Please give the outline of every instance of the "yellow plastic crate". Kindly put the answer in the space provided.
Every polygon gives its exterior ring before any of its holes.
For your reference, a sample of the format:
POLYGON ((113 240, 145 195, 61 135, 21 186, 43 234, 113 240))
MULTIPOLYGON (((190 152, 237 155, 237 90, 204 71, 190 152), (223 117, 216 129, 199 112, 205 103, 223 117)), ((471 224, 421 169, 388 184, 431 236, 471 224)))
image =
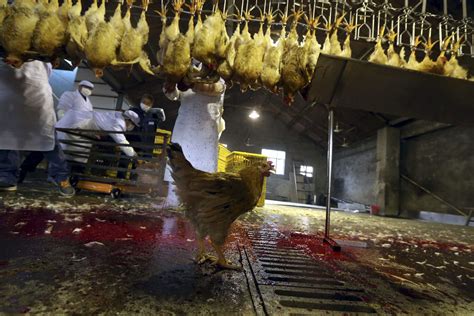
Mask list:
MULTIPOLYGON (((159 129, 157 129, 156 132, 159 133, 168 135, 167 142, 169 145, 171 142, 171 138, 172 132, 167 130, 159 129)), ((162 145, 164 141, 164 136, 158 135, 156 135, 155 138, 155 144, 158 145, 162 145)), ((161 149, 159 148, 155 148, 153 152, 154 155, 160 155, 161 153, 161 149)))
MULTIPOLYGON (((255 164, 253 163, 265 162, 267 161, 267 157, 263 155, 256 154, 236 151, 231 153, 231 154, 227 156, 227 161, 226 172, 237 172, 246 167, 255 164)), ((264 181, 261 196, 256 206, 262 207, 265 205, 266 187, 267 182, 267 178, 264 178, 264 181)))
POLYGON ((227 158, 231 153, 231 151, 221 144, 219 144, 218 149, 218 166, 217 171, 220 172, 225 172, 226 170, 227 162, 227 158))

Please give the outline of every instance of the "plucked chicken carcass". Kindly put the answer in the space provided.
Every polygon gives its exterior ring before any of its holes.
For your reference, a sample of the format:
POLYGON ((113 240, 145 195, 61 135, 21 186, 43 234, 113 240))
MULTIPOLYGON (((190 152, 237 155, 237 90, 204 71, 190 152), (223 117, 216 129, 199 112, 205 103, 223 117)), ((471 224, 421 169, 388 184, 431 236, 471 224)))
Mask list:
MULTIPOLYGON (((260 80, 265 88, 275 93, 278 91, 278 84, 281 78, 281 64, 286 37, 286 26, 288 19, 287 15, 283 14, 281 22, 282 22, 282 29, 280 33, 280 37, 276 43, 271 42, 265 54, 263 63, 264 63, 263 69, 260 80)), ((270 12, 268 18, 268 23, 270 25, 273 20, 272 12, 270 12)), ((270 30, 271 26, 269 26, 270 30)))
POLYGON ((103 69, 116 61, 116 55, 120 42, 117 33, 115 32, 114 25, 102 20, 97 24, 89 35, 85 44, 84 51, 89 66, 95 73, 96 77, 101 77, 103 74, 103 69))
MULTIPOLYGON (((67 16, 61 16, 58 11, 59 9, 59 5, 58 0, 51 0, 41 15, 33 34, 32 43, 32 49, 37 53, 44 56, 48 56, 53 59, 53 66, 59 66, 59 60, 55 58, 64 47, 67 41, 66 32, 68 21, 67 16)), ((61 13, 64 14, 64 7, 61 13)))
MULTIPOLYGON (((236 53, 236 44, 240 39, 241 35, 240 22, 238 22, 236 28, 227 45, 224 59, 219 65, 217 71, 218 73, 227 83, 232 84, 232 80, 234 73, 234 64, 236 53)), ((238 13, 238 19, 239 21, 243 18, 238 13)))
POLYGON ((460 79, 467 79, 468 77, 468 71, 460 65, 457 59, 457 56, 463 39, 461 37, 459 40, 454 43, 450 59, 449 60, 445 66, 444 73, 447 77, 448 76, 460 79))
POLYGON ((232 223, 241 215, 252 210, 256 205, 262 193, 264 178, 270 176, 273 167, 271 162, 257 164, 246 168, 235 174, 229 173, 208 173, 195 169, 185 157, 180 145, 172 143, 168 148, 168 155, 173 177, 177 188, 176 193, 185 207, 185 214, 195 228, 199 245, 199 252, 195 261, 201 263, 210 259, 216 264, 224 268, 237 269, 241 268, 232 265, 226 260, 222 249, 232 223), (206 236, 210 238, 211 243, 217 254, 217 259, 205 254, 205 247, 204 243, 206 236))
POLYGON ((165 76, 168 82, 177 83, 185 76, 189 69, 191 62, 191 50, 189 38, 180 32, 179 24, 181 8, 184 3, 184 0, 174 0, 173 5, 175 12, 174 18, 171 24, 165 29, 166 43, 162 51, 162 63, 159 71, 165 76))
POLYGON ((351 34, 357 26, 354 22, 353 19, 350 23, 346 24, 346 25, 345 29, 347 33, 343 46, 341 53, 339 56, 341 57, 350 58, 352 57, 352 52, 350 44, 350 38, 351 34))
POLYGON ((2 47, 5 49, 6 53, 5 63, 9 64, 15 67, 19 68, 28 57, 26 56, 30 53, 32 39, 39 17, 36 10, 37 1, 31 0, 16 0, 9 8, 9 13, 3 22, 2 29, 2 47))
POLYGON ((332 27, 332 29, 330 37, 330 54, 337 56, 341 56, 342 50, 341 45, 339 41, 338 32, 339 27, 344 17, 344 13, 343 15, 338 18, 337 18, 332 27))
POLYGON ((408 61, 405 65, 404 67, 411 70, 416 70, 418 67, 419 63, 416 57, 416 49, 419 45, 421 43, 420 38, 418 35, 414 40, 414 44, 411 47, 411 52, 408 61))
POLYGON ((260 21, 260 25, 258 33, 254 34, 253 40, 248 32, 248 22, 252 17, 249 12, 245 12, 246 24, 244 28, 242 38, 243 40, 237 44, 237 50, 234 63, 234 70, 239 82, 241 90, 245 91, 250 87, 255 88, 262 72, 263 68, 263 60, 266 49, 264 32, 263 31, 263 25, 266 17, 261 12, 260 21))
POLYGON ((2 39, 3 33, 2 28, 3 22, 8 14, 9 10, 9 8, 7 0, 0 0, 0 43, 2 43, 2 39))
MULTIPOLYGON (((140 67, 144 71, 151 75, 155 75, 151 68, 151 62, 143 49, 145 44, 148 42, 149 28, 145 14, 148 5, 148 1, 142 1, 143 9, 136 27, 132 27, 130 20, 130 9, 133 1, 129 1, 129 6, 125 16, 122 21, 124 28, 123 34, 121 37, 118 33, 116 37, 121 38, 121 43, 117 58, 117 60, 111 63, 116 66, 132 65, 138 63, 140 67)), ((113 26, 113 18, 110 22, 113 26)))
MULTIPOLYGON (((196 27, 195 32, 194 41, 192 49, 192 57, 203 63, 207 67, 211 69, 217 69, 222 59, 225 59, 225 51, 222 47, 227 45, 226 41, 227 33, 225 26, 225 21, 222 13, 215 3, 216 10, 202 23, 202 26, 196 27)), ((201 15, 198 10, 198 16, 201 15)))
POLYGON ((387 61, 386 65, 397 67, 401 67, 404 65, 404 61, 401 57, 396 51, 394 45, 395 39, 397 35, 393 30, 390 30, 388 35, 389 45, 389 46, 387 50, 387 61))
POLYGON ((318 22, 319 17, 315 19, 305 17, 308 27, 307 33, 306 33, 303 46, 300 48, 303 52, 301 61, 300 66, 303 71, 306 84, 309 84, 313 76, 314 71, 319 57, 321 47, 317 40, 316 35, 316 29, 318 22))
MULTIPOLYGON (((126 17, 122 18, 122 9, 121 11, 122 3, 118 2, 115 10, 113 15, 110 19, 110 24, 112 24, 119 39, 120 40, 121 40, 125 31, 125 29, 126 17)), ((127 1, 129 8, 133 5, 133 0, 131 1, 127 1)), ((130 22, 130 18, 128 18, 128 22, 130 22)))
POLYGON ((331 53, 331 36, 330 38, 332 26, 328 23, 326 23, 325 26, 326 35, 325 40, 322 47, 321 53, 328 55, 331 53))
POLYGON ((425 56, 423 60, 419 63, 416 70, 418 71, 431 73, 436 74, 444 74, 444 67, 447 62, 447 59, 445 55, 449 44, 451 40, 451 36, 444 41, 443 48, 437 59, 433 61, 430 56, 434 45, 439 41, 432 42, 430 36, 425 44, 424 42, 425 50, 425 56))
POLYGON ((368 60, 373 63, 379 64, 386 65, 388 61, 388 58, 382 45, 382 40, 384 36, 385 28, 383 25, 380 31, 375 47, 374 52, 370 55, 368 60))
POLYGON ((88 33, 86 24, 86 20, 85 16, 81 16, 82 6, 81 0, 77 0, 68 13, 69 22, 67 26, 66 35, 67 37, 66 52, 73 65, 74 66, 78 66, 83 58, 85 58, 84 52, 84 48, 88 37, 88 33))
POLYGON ((305 69, 300 66, 304 63, 304 58, 305 52, 304 47, 300 46, 298 39, 297 26, 299 20, 303 14, 301 11, 293 12, 293 20, 290 32, 285 41, 281 70, 281 84, 284 90, 285 96, 285 102, 291 105, 294 101, 294 95, 307 84, 305 77, 305 69))
POLYGON ((106 0, 102 0, 100 6, 97 6, 97 0, 94 0, 93 2, 84 15, 86 19, 86 23, 87 27, 89 33, 92 33, 95 29, 101 22, 105 21, 105 4, 106 0))

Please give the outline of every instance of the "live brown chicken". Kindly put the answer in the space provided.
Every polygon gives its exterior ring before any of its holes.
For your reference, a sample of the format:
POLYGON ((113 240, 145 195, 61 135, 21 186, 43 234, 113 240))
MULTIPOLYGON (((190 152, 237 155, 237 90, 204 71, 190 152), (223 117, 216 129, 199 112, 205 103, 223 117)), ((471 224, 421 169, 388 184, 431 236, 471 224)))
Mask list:
POLYGON ((169 163, 172 169, 172 175, 177 188, 176 193, 185 207, 185 215, 195 228, 199 245, 199 252, 196 259, 199 263, 209 260, 224 268, 235 269, 240 268, 233 265, 226 260, 222 249, 232 223, 241 215, 253 209, 256 205, 262 193, 264 178, 269 176, 273 166, 271 162, 254 165, 246 168, 237 173, 208 173, 195 169, 185 157, 182 149, 179 144, 172 143, 168 148, 169 163), (210 237, 211 244, 217 253, 217 258, 205 254, 205 237, 210 237))

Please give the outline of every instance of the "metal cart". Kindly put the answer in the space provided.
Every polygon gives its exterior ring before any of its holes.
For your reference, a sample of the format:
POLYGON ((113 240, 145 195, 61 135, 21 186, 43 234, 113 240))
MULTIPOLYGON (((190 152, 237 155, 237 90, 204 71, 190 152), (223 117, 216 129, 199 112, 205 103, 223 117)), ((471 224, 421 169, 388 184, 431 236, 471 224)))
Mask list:
POLYGON ((160 130, 155 133, 103 131, 99 130, 69 129, 57 129, 56 131, 68 134, 70 138, 60 140, 61 144, 67 145, 67 149, 63 150, 72 169, 71 183, 78 191, 82 190, 109 194, 114 198, 118 198, 123 194, 149 194, 163 196, 167 193, 167 182, 163 180, 166 167, 166 147, 170 140, 170 133, 160 130), (135 141, 125 145, 115 143, 108 135, 119 133, 129 136, 156 136, 153 144, 135 141), (120 147, 128 147, 134 148, 138 155, 134 158, 127 157, 121 151, 120 147))

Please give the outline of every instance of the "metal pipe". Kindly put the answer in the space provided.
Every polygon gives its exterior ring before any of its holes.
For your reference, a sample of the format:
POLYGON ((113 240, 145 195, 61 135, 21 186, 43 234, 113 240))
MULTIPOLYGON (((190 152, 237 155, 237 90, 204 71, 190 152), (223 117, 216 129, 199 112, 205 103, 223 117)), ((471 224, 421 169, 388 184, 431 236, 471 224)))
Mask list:
POLYGON ((330 222, 331 200, 331 192, 332 184, 331 186, 332 178, 332 167, 333 145, 333 133, 334 115, 333 110, 334 109, 330 108, 328 118, 328 142, 327 165, 327 197, 326 210, 325 233, 325 238, 329 238, 330 228, 330 222))
POLYGON ((443 0, 443 13, 445 16, 448 15, 448 9, 447 0, 443 0))
POLYGON ((116 101, 116 109, 117 111, 121 111, 122 109, 124 97, 123 93, 119 93, 116 101))
POLYGON ((466 19, 467 17, 467 5, 466 0, 462 0, 462 9, 463 19, 466 19))
POLYGON ((422 0, 422 7, 421 11, 423 14, 427 12, 426 11, 427 0, 422 0))
POLYGON ((424 191, 431 196, 446 205, 460 214, 464 216, 467 216, 467 214, 465 213, 457 207, 443 199, 426 188, 422 186, 416 182, 405 175, 402 174, 401 177, 408 182, 424 191))

